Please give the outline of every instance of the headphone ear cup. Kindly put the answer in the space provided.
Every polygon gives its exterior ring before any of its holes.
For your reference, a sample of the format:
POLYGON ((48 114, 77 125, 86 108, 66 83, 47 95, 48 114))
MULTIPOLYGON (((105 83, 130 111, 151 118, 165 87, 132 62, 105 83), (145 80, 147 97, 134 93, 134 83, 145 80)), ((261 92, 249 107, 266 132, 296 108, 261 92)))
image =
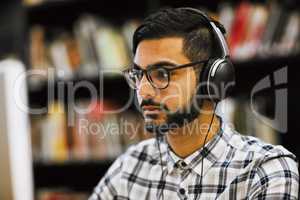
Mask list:
POLYGON ((219 59, 215 61, 210 70, 208 74, 207 84, 208 84, 207 91, 210 98, 212 100, 216 102, 220 101, 224 99, 229 95, 233 88, 235 84, 235 72, 234 67, 231 61, 230 60, 225 58, 226 59, 219 59))

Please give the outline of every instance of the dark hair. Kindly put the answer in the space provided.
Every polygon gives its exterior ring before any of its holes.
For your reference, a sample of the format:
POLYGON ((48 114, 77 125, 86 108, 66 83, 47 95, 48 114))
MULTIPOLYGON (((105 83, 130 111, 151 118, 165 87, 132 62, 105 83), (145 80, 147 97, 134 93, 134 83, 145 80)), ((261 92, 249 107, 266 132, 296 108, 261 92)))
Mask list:
POLYGON ((198 14, 183 8, 166 8, 158 11, 148 16, 136 30, 133 36, 133 53, 135 55, 138 44, 142 41, 148 39, 159 39, 161 38, 178 36, 183 38, 183 52, 191 61, 195 61, 209 58, 213 58, 219 55, 217 43, 213 33, 206 21, 198 14))

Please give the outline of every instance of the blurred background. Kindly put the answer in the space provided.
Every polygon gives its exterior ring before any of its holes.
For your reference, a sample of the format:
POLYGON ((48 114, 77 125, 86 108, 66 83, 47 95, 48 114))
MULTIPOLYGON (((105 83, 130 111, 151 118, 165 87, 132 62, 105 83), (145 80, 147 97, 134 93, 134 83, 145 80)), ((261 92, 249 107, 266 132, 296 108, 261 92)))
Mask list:
POLYGON ((225 26, 232 59, 236 70, 237 86, 230 97, 226 101, 226 111, 218 111, 227 121, 231 122, 240 133, 257 137, 269 143, 282 145, 300 158, 297 121, 300 113, 298 102, 299 93, 297 80, 300 62, 300 3, 296 0, 212 0, 208 1, 194 0, 148 0, 140 1, 134 0, 112 1, 85 0, 2 0, 0 4, 0 60, 9 58, 20 61, 28 72, 39 72, 26 77, 26 93, 30 110, 27 114, 30 132, 24 130, 23 134, 29 134, 33 182, 34 198, 40 200, 79 200, 87 198, 115 158, 123 152, 129 145, 150 137, 143 130, 143 121, 134 102, 120 112, 109 114, 105 111, 113 111, 125 106, 132 92, 119 72, 129 65, 132 59, 131 46, 131 38, 134 31, 144 17, 160 8, 187 6, 203 9, 225 26), (135 124, 138 129, 124 132, 124 119, 135 124), (268 81, 269 87, 254 91, 255 86, 263 79, 268 81), (81 122, 91 124, 90 128, 81 129, 81 122), (77 112, 79 108, 88 108, 88 112, 77 112), (96 97, 86 86, 92 87, 96 97), (116 129, 105 128, 116 124, 116 129), (278 120, 278 109, 281 119, 278 120))

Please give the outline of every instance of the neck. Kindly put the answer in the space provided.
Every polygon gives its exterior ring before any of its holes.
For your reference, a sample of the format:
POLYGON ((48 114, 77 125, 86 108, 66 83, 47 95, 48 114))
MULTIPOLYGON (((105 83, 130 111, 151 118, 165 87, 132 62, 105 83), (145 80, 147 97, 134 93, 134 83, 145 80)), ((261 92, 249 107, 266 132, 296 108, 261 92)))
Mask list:
POLYGON ((167 140, 172 149, 179 157, 184 158, 190 155, 203 146, 212 139, 215 134, 219 131, 220 125, 220 120, 214 115, 213 110, 213 104, 205 102, 203 106, 204 113, 199 115, 195 120, 188 124, 182 127, 175 130, 170 131, 167 135, 167 140), (209 127, 213 116, 213 119, 210 130, 209 127))

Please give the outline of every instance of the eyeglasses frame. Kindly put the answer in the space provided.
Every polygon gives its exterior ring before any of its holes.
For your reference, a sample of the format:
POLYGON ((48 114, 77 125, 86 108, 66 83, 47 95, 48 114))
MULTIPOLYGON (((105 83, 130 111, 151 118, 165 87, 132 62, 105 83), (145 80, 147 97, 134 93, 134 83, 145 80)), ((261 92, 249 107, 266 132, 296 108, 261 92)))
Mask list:
MULTIPOLYGON (((210 60, 209 59, 205 60, 197 61, 181 65, 177 65, 177 66, 171 68, 167 68, 162 66, 152 65, 147 66, 146 69, 142 69, 141 67, 136 65, 139 69, 136 70, 140 70, 142 73, 142 79, 144 74, 146 74, 146 77, 148 81, 152 86, 153 87, 157 89, 164 89, 168 87, 170 82, 170 72, 176 70, 189 67, 196 65, 203 64, 208 64, 206 63, 210 60), (149 73, 154 67, 162 68, 167 71, 168 75, 168 83, 165 87, 161 87, 161 88, 154 85, 153 81, 151 79, 151 75, 150 77, 149 73)), ((122 71, 123 74, 130 72, 128 71, 133 69, 133 66, 122 71)), ((135 90, 138 88, 134 88, 135 90)))

